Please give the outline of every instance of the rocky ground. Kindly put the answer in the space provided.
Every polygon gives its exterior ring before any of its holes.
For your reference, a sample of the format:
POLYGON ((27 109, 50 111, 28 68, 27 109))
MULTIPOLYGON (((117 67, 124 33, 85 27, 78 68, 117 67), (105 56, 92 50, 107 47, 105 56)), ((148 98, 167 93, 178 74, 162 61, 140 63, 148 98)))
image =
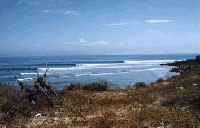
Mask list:
MULTIPOLYGON (((195 66, 184 71, 179 75, 173 76, 165 80, 159 79, 155 82, 148 85, 143 84, 145 83, 137 83, 136 86, 130 87, 123 89, 118 88, 114 89, 93 90, 89 89, 84 89, 78 84, 74 84, 58 93, 63 96, 65 100, 59 107, 58 105, 54 114, 49 115, 47 111, 44 110, 27 118, 22 116, 17 115, 8 123, 1 121, 1 127, 11 127, 40 128, 93 128, 145 128, 143 127, 151 128, 195 128, 200 126, 200 70, 199 66, 195 66)), ((0 94, 0 102, 2 107, 6 101, 2 91, 0 94)), ((3 111, 0 115, 2 121, 5 114, 3 111)))

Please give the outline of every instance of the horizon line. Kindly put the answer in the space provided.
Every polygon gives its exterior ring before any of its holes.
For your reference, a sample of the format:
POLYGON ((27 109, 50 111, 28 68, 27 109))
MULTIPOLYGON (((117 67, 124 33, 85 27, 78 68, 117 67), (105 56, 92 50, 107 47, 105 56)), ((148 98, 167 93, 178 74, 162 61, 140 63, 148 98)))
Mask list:
POLYGON ((156 55, 154 56, 159 55, 196 55, 200 54, 200 53, 162 53, 164 54, 160 53, 162 54, 90 54, 92 55, 85 54, 81 54, 83 55, 79 54, 63 55, 0 55, 0 57, 49 57, 64 56, 145 56, 156 55))

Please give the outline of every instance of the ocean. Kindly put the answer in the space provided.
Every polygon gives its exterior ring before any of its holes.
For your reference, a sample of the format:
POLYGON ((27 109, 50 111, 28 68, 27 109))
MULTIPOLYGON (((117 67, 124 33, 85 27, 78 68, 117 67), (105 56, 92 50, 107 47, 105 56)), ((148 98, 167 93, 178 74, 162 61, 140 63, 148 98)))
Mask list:
POLYGON ((7 72, 8 70, 15 74, 18 78, 18 80, 22 81, 27 84, 33 84, 33 81, 36 77, 36 71, 41 75, 43 75, 47 66, 49 69, 47 76, 47 80, 56 88, 61 89, 69 83, 73 82, 86 83, 102 81, 107 81, 110 85, 115 86, 132 86, 136 82, 142 82, 149 83, 154 81, 161 77, 166 78, 174 74, 168 71, 173 67, 164 66, 160 66, 161 63, 165 63, 172 62, 178 60, 191 59, 195 58, 195 54, 183 54, 181 55, 83 55, 61 56, 45 56, 23 57, 0 57, 0 83, 9 83, 14 85, 18 85, 17 84, 14 78, 11 74, 7 72))

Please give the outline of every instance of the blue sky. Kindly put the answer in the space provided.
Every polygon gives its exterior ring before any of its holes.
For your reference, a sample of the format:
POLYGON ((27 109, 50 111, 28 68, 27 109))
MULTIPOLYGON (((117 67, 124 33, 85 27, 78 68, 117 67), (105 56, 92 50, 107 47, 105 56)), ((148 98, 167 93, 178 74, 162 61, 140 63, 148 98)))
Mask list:
POLYGON ((182 53, 200 53, 200 0, 0 0, 0 55, 37 55, 70 55, 79 54, 83 55, 99 54, 103 55, 118 54, 159 54, 182 53))

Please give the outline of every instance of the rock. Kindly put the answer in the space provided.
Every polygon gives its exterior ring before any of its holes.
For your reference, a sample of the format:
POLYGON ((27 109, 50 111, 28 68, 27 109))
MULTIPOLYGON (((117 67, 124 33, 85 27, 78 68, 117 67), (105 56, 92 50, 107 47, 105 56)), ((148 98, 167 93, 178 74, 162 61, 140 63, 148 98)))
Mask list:
POLYGON ((167 66, 165 65, 169 66, 173 66, 173 68, 169 71, 179 73, 183 73, 192 69, 196 68, 200 66, 200 54, 198 57, 197 55, 195 59, 189 59, 180 61, 176 61, 172 63, 162 64, 159 65, 163 66, 167 66))

